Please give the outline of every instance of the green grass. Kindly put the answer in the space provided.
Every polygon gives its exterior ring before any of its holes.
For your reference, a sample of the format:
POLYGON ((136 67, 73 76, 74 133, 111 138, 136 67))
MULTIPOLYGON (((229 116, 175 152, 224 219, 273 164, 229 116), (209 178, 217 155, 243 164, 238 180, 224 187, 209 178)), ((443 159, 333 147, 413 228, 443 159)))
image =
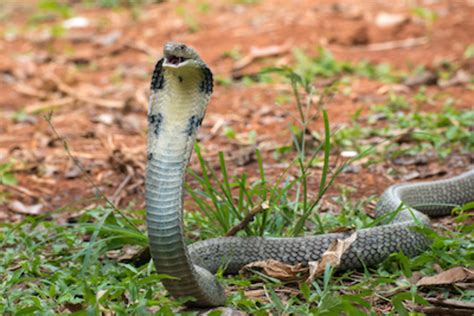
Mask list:
POLYGON ((377 146, 377 154, 372 156, 374 162, 390 157, 392 159, 402 155, 410 155, 433 154, 441 159, 445 158, 454 152, 463 153, 472 152, 474 148, 474 137, 470 129, 474 116, 474 110, 458 110, 450 105, 446 105, 437 112, 407 112, 401 110, 406 108, 405 103, 410 107, 413 105, 403 100, 403 107, 394 107, 390 99, 386 104, 374 107, 372 113, 364 119, 355 118, 349 126, 343 126, 334 134, 334 140, 340 150, 353 150, 360 152, 372 147, 379 139, 396 139, 394 132, 399 135, 405 134, 406 140, 402 143, 395 141, 388 141, 382 146, 377 146), (381 116, 385 119, 382 125, 378 120, 381 116), (369 140, 362 144, 360 139, 369 140))
MULTIPOLYGON (((0 229, 0 246, 2 253, 0 260, 0 312, 21 315, 41 314, 46 315, 78 310, 77 315, 92 315, 108 311, 121 315, 151 315, 156 313, 171 316, 182 302, 172 300, 166 296, 160 281, 164 276, 155 274, 151 262, 139 267, 117 260, 113 250, 120 249, 126 245, 145 245, 147 241, 144 234, 137 233, 122 219, 109 209, 96 208, 88 211, 71 224, 62 225, 39 218, 29 218, 19 224, 1 224, 0 229), (98 232, 97 238, 93 241, 94 232, 98 232)), ((375 301, 379 307, 385 304, 394 306, 393 314, 408 314, 401 302, 405 300, 423 303, 422 292, 425 297, 441 296, 446 297, 458 296, 462 300, 470 301, 474 299, 473 293, 460 288, 442 287, 421 290, 408 281, 415 270, 428 275, 435 274, 434 263, 445 269, 461 265, 469 266, 474 256, 473 237, 474 224, 465 224, 469 213, 462 213, 453 219, 458 224, 454 231, 439 228, 437 232, 425 231, 433 241, 432 248, 414 259, 409 259, 401 254, 395 254, 379 267, 356 273, 350 272, 341 274, 328 270, 323 277, 309 285, 289 285, 273 279, 257 275, 249 278, 237 276, 224 279, 225 284, 234 288, 228 299, 228 304, 253 314, 260 315, 289 313, 323 315, 336 315, 343 310, 353 315, 363 315, 373 310, 370 305, 375 301), (251 284, 260 284, 259 288, 265 289, 268 296, 257 300, 247 299, 244 294, 251 284), (283 304, 280 290, 289 287, 299 289, 302 293, 283 304)), ((341 224, 356 227, 368 227, 372 221, 365 213, 360 202, 353 204, 343 194, 336 203, 341 206, 341 214, 323 216, 323 223, 328 229, 341 224)), ((202 239, 222 235, 209 229, 210 219, 203 216, 197 220, 187 212, 187 229, 190 239, 202 239)), ((287 236, 292 234, 283 226, 268 225, 269 229, 287 236)), ((134 224, 143 224, 143 211, 134 211, 134 224)), ((278 216, 278 210, 271 209, 271 217, 278 216)), ((258 229, 260 225, 253 223, 252 228, 258 229)))
MULTIPOLYGON (((258 178, 252 182, 247 174, 233 176, 221 152, 218 171, 209 167, 198 144, 195 148, 200 168, 189 172, 198 185, 186 188, 193 202, 185 204, 196 211, 185 213, 186 232, 189 242, 222 236, 253 209, 263 204, 263 211, 237 235, 244 236, 299 236, 330 232, 342 226, 357 229, 374 226, 379 222, 368 216, 364 208, 373 197, 356 201, 350 199, 351 188, 340 186, 340 196, 331 200, 339 212, 320 213, 320 203, 338 175, 351 162, 364 157, 376 162, 385 157, 393 158, 403 154, 418 154, 434 150, 442 158, 454 151, 469 151, 473 149, 473 139, 468 130, 474 115, 472 111, 458 111, 448 104, 436 113, 418 112, 411 102, 427 102, 430 98, 422 89, 414 100, 394 94, 389 95, 386 104, 374 107, 369 115, 363 118, 356 115, 351 125, 338 130, 331 130, 329 115, 323 110, 325 98, 338 91, 337 83, 317 90, 313 85, 314 77, 327 76, 331 77, 346 73, 358 76, 368 76, 389 81, 401 78, 388 67, 364 64, 355 66, 336 61, 328 52, 321 52, 320 57, 307 59, 303 55, 295 68, 275 68, 265 71, 266 76, 279 76, 290 84, 297 115, 291 127, 292 142, 278 153, 288 162, 288 169, 277 178, 268 178, 263 155, 257 150, 256 154, 258 178), (308 122, 318 117, 324 124, 324 133, 316 136, 319 141, 311 150, 305 136, 308 131, 308 122), (347 149, 356 150, 358 155, 351 160, 333 165, 334 154, 347 149), (394 129, 411 132, 409 147, 392 141, 394 129), (320 168, 319 187, 309 187, 309 179, 314 177, 315 160, 320 168), (315 95, 320 96, 318 104, 313 102, 315 95)), ((151 262, 138 266, 120 259, 120 249, 143 248, 148 244, 144 224, 144 211, 97 207, 88 211, 66 224, 59 224, 44 217, 29 217, 19 224, 1 223, 0 229, 0 314, 25 315, 52 315, 72 312, 76 315, 98 315, 102 313, 113 313, 119 315, 173 315, 180 311, 184 314, 197 314, 179 309, 183 301, 170 300, 161 284, 164 275, 157 275, 151 262)), ((457 210, 451 228, 437 227, 435 231, 422 229, 433 242, 431 248, 418 257, 410 259, 400 253, 394 254, 379 266, 361 271, 337 272, 328 268, 322 277, 309 284, 288 284, 263 275, 219 277, 228 288, 232 288, 226 304, 254 315, 285 314, 338 315, 344 312, 349 315, 376 315, 383 311, 391 315, 409 315, 405 302, 427 305, 426 298, 438 297, 470 302, 474 301, 474 292, 461 287, 449 286, 419 288, 409 280, 415 271, 425 275, 435 275, 435 264, 444 269, 459 266, 470 266, 474 257, 474 224, 468 222, 472 214, 463 211, 473 207, 469 205, 457 210), (244 293, 250 289, 260 289, 265 293, 257 299, 248 299, 244 293), (290 298, 284 294, 289 288, 300 293, 290 298)), ((0 171, 0 176, 11 173, 7 164, 0 171)))

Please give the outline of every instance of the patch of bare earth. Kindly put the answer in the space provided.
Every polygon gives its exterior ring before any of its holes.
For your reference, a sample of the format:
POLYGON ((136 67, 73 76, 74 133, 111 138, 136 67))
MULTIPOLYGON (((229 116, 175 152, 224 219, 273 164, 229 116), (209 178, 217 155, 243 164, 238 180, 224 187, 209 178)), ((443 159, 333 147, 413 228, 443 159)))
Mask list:
MULTIPOLYGON (((11 207, 10 201, 19 201, 27 206, 41 204, 41 214, 62 208, 70 213, 101 203, 96 191, 100 188, 118 207, 143 207, 143 179, 145 156, 147 96, 151 72, 165 42, 171 40, 186 42, 197 49, 219 79, 239 78, 257 73, 264 66, 289 64, 293 62, 292 49, 298 47, 312 55, 316 54, 316 47, 322 46, 332 51, 338 60, 382 62, 407 70, 419 65, 434 67, 442 61, 461 62, 464 50, 472 41, 474 6, 471 2, 444 0, 427 6, 440 17, 432 24, 415 17, 406 2, 338 1, 284 1, 265 1, 252 5, 231 4, 227 1, 213 1, 207 10, 201 10, 190 3, 165 2, 136 8, 122 8, 115 10, 74 6, 73 13, 88 20, 88 26, 69 29, 58 37, 51 36, 49 30, 62 20, 54 18, 33 26, 28 21, 37 10, 34 2, 9 4, 10 17, 0 24, 0 110, 0 163, 14 162, 13 172, 19 182, 15 185, 0 185, 0 190, 6 193, 6 201, 0 207, 0 220, 19 221, 24 214, 11 207), (80 171, 65 151, 63 142, 53 131, 43 116, 53 109, 51 122, 61 137, 65 139, 72 154, 85 169, 80 171), (397 23, 388 24, 380 20, 382 13, 398 17, 397 23), (237 58, 229 58, 231 52, 237 53, 237 58)), ((298 115, 292 100, 277 106, 276 98, 283 93, 290 93, 289 86, 259 83, 247 86, 238 80, 229 85, 217 85, 199 136, 206 158, 216 167, 216 153, 223 150, 230 159, 229 166, 232 174, 248 173, 255 179, 257 170, 256 162, 247 153, 249 132, 256 131, 256 144, 262 151, 266 169, 272 179, 276 177, 286 168, 286 163, 273 159, 273 149, 291 142, 288 126, 298 115), (223 132, 227 126, 236 131, 237 139, 229 140, 223 132)), ((390 87, 381 82, 356 77, 350 82, 351 94, 335 94, 325 102, 333 130, 350 122, 351 116, 358 110, 366 111, 371 105, 383 102, 390 87)), ((356 188, 356 197, 378 194, 387 186, 400 180, 387 176, 387 166, 343 174, 336 182, 356 188)), ((461 108, 472 108, 474 92, 463 85, 447 87, 428 86, 427 94, 448 93, 457 101, 454 106, 461 108)), ((422 111, 438 111, 440 103, 421 105, 422 111)), ((311 183, 316 189, 319 169, 314 168, 311 183)), ((416 89, 405 88, 402 92, 409 98, 416 94, 416 89)), ((309 128, 321 131, 321 121, 313 121, 309 128)), ((466 71, 473 72, 473 65, 465 65, 466 71)), ((457 169, 446 168, 448 176, 457 169)), ((463 160, 458 169, 470 163, 463 160)), ((191 168, 198 169, 194 161, 191 168)))

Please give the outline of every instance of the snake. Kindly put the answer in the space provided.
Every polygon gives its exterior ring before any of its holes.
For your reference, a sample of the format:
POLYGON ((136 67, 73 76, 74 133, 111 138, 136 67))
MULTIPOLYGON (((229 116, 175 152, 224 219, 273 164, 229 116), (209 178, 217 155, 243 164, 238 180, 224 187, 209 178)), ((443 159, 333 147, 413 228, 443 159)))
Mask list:
MULTIPOLYGON (((352 233, 346 232, 297 237, 221 237, 196 242, 188 246, 185 237, 183 218, 183 194, 186 169, 193 151, 196 134, 202 123, 213 89, 213 73, 194 49, 182 43, 169 42, 164 45, 163 56, 156 64, 151 81, 148 115, 147 163, 145 174, 145 191, 146 219, 150 251, 157 273, 168 276, 161 280, 167 291, 176 299, 191 297, 185 304, 193 306, 223 306, 226 301, 225 289, 214 275, 223 266, 226 273, 236 273, 243 266, 252 262, 271 259, 290 264, 300 263, 306 265, 311 261, 318 261, 333 241, 347 238, 352 233)), ((391 185, 382 195, 375 208, 376 215, 387 219, 378 226, 357 230, 357 238, 343 254, 338 269, 347 270, 376 265, 394 253, 402 252, 410 258, 427 250, 431 243, 427 236, 413 227, 430 226, 429 216, 449 215, 453 207, 474 200, 474 167, 463 174, 448 179, 391 185)))

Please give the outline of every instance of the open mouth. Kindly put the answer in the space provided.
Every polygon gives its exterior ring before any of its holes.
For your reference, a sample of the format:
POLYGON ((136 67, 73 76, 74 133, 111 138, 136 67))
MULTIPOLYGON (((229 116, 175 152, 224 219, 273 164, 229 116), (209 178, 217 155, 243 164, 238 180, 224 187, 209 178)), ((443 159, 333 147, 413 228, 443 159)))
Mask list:
POLYGON ((171 64, 177 66, 182 63, 186 61, 187 60, 186 58, 172 55, 171 55, 166 58, 166 62, 169 64, 171 64))

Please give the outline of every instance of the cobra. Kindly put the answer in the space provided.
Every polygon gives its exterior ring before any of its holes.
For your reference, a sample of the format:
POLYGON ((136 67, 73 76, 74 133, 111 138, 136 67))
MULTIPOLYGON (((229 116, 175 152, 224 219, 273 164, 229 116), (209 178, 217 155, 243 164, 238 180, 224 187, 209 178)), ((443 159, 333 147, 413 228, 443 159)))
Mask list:
MULTIPOLYGON (((214 274, 220 266, 226 266, 226 273, 233 273, 246 264, 254 261, 272 259, 291 264, 301 263, 306 264, 310 261, 317 261, 333 240, 347 238, 349 233, 338 233, 292 238, 238 237, 217 238, 194 243, 188 247, 185 241, 183 225, 183 188, 186 168, 192 152, 196 134, 202 122, 213 88, 212 73, 193 48, 180 43, 167 43, 164 47, 164 57, 158 61, 152 76, 148 118, 149 127, 148 134, 146 181, 146 211, 150 249, 157 272, 173 277, 162 282, 174 298, 189 296, 195 299, 186 304, 201 306, 214 306, 223 305, 226 299, 223 287, 217 281, 214 274)), ((434 216, 449 213, 451 209, 448 205, 464 203, 474 199, 474 168, 462 175, 445 180, 410 184, 400 184, 389 187, 382 195, 376 207, 376 214, 380 216, 391 212, 404 205, 387 224, 358 231, 356 240, 344 254, 339 269, 355 269, 380 263, 392 253, 402 251, 408 256, 414 256, 430 247, 429 239, 412 228, 416 225, 431 225, 427 215, 434 216)))

